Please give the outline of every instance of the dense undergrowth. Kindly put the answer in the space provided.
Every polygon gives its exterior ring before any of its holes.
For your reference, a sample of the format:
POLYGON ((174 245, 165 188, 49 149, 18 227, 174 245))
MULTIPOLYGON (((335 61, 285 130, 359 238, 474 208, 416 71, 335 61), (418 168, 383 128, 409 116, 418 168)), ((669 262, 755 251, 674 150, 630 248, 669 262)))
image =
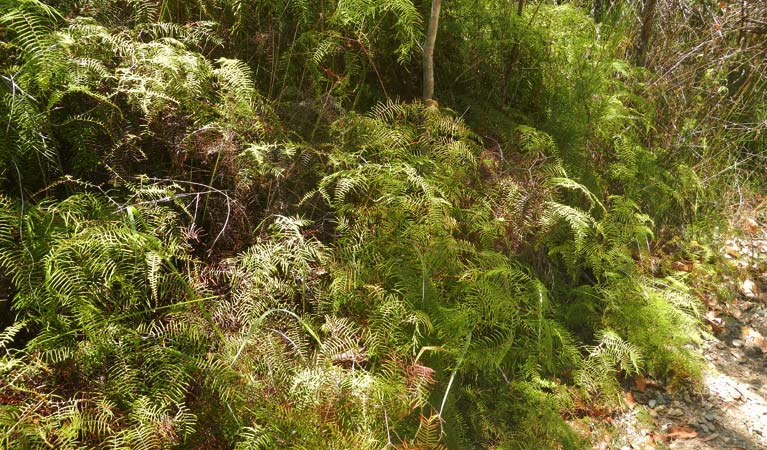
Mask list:
POLYGON ((762 72, 753 59, 765 49, 759 30, 735 28, 737 13, 703 2, 688 2, 675 19, 692 23, 679 31, 662 22, 642 68, 635 65, 633 3, 616 2, 597 14, 575 4, 532 3, 519 10, 489 2, 447 1, 437 47, 438 105, 419 102, 419 45, 427 4, 409 1, 72 1, 0 0, 0 170, 5 176, 0 204, 0 287, 6 297, 0 341, 0 446, 10 448, 293 448, 414 449, 459 448, 587 448, 588 442, 568 422, 588 419, 588 406, 621 407, 620 378, 646 372, 679 386, 695 385, 701 370, 689 347, 700 338, 699 303, 681 275, 658 263, 658 242, 695 238, 705 243, 743 193, 758 187, 764 113, 762 72), (710 13, 718 27, 710 38, 710 13))

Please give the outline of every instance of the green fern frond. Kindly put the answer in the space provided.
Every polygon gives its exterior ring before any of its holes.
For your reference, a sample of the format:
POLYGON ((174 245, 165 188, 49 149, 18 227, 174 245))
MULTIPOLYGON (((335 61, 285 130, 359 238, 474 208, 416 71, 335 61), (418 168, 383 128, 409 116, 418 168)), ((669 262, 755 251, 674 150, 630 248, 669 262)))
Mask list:
POLYGON ((586 212, 574 207, 555 202, 546 202, 545 210, 541 222, 546 229, 550 229, 561 221, 567 224, 574 237, 575 248, 579 252, 584 246, 588 237, 592 232, 594 224, 594 218, 586 212))
POLYGON ((38 0, 23 0, 0 17, 0 22, 15 36, 11 42, 21 47, 33 58, 38 58, 44 54, 50 41, 50 35, 62 17, 56 9, 38 0))

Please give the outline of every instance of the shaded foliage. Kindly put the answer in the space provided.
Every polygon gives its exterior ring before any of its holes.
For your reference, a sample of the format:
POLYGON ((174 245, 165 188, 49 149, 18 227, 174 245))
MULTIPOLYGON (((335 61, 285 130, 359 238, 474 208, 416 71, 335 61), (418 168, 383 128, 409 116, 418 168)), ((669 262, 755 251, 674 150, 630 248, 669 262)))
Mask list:
POLYGON ((761 72, 748 66, 764 43, 751 18, 765 11, 716 11, 722 39, 706 37, 708 5, 696 1, 642 29, 632 22, 634 3, 614 1, 597 23, 577 4, 530 3, 517 13, 517 3, 445 1, 436 51, 437 103, 419 103, 419 54, 428 2, 348 0, 66 1, 0 0, 0 171, 6 178, 0 198, 0 273, 9 275, 11 318, 0 334, 0 445, 10 448, 402 448, 587 448, 588 442, 567 422, 583 414, 578 404, 621 405, 620 377, 647 372, 673 383, 695 385, 701 366, 687 347, 699 339, 698 303, 682 279, 653 265, 657 239, 709 225, 733 197, 727 183, 762 179, 732 166, 759 159, 763 108, 761 72), (634 40, 644 39, 644 68, 635 68, 634 40), (706 116, 730 125, 715 130, 704 127, 706 116), (692 17, 689 26, 676 32, 672 25, 692 17))

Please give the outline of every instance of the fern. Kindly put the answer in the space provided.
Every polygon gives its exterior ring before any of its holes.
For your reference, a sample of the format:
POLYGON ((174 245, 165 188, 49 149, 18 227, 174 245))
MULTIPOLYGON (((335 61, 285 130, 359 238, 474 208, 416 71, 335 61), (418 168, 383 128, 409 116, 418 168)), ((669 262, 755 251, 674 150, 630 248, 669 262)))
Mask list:
POLYGON ((357 28, 358 32, 364 33, 367 23, 373 22, 380 16, 390 13, 396 16, 396 21, 394 27, 396 35, 399 41, 399 45, 396 51, 400 62, 406 61, 419 39, 419 32, 420 14, 410 0, 398 0, 390 2, 380 3, 363 0, 343 0, 338 2, 333 18, 343 26, 357 28))
POLYGON ((584 365, 576 375, 576 380, 587 392, 619 401, 621 395, 615 374, 618 369, 629 376, 640 372, 643 367, 643 360, 640 350, 635 346, 626 342, 612 330, 601 330, 596 337, 598 344, 587 348, 588 355, 584 361, 584 365))

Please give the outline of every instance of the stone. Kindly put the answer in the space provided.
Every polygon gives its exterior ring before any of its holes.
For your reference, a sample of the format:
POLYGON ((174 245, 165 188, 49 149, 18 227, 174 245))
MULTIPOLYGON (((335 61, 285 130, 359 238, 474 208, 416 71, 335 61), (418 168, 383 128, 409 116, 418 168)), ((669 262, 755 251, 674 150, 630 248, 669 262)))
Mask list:
POLYGON ((742 347, 743 343, 741 340, 735 339, 732 342, 732 346, 738 348, 738 347, 742 347))
POLYGON ((680 408, 673 407, 669 409, 667 414, 670 416, 675 417, 679 417, 685 414, 684 413, 680 408))
POLYGON ((655 408, 658 403, 656 399, 651 399, 650 401, 649 399, 648 406, 651 408, 655 408))

